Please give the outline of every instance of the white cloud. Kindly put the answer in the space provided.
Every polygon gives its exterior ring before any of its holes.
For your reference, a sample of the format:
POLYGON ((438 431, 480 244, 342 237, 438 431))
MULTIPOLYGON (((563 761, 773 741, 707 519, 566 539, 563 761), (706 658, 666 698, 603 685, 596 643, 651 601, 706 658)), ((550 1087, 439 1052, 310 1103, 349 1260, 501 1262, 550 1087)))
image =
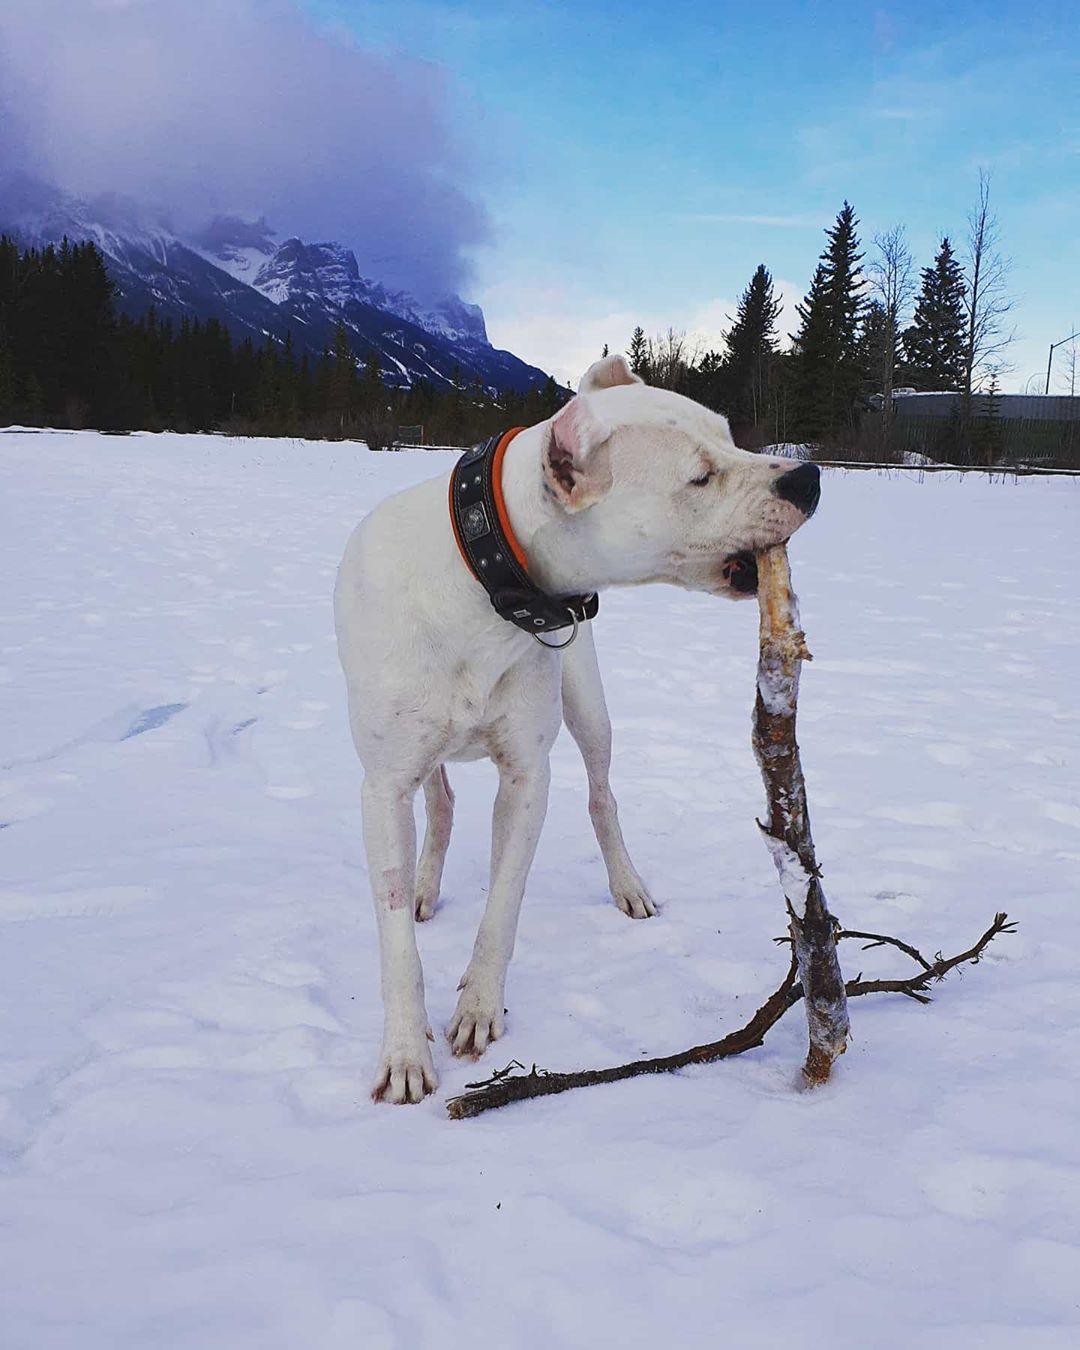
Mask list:
MULTIPOLYGON (((559 285, 531 289, 509 280, 488 286, 478 297, 484 308, 490 337, 495 346, 508 348, 526 360, 552 373, 561 383, 575 386, 584 370, 601 355, 605 342, 612 351, 626 351, 634 327, 640 324, 649 336, 672 328, 686 332, 691 341, 702 349, 723 349, 723 335, 729 329, 737 308, 737 299, 715 296, 686 311, 661 311, 634 304, 631 298, 587 294, 559 285)), ((785 306, 777 323, 783 347, 796 323, 795 305, 802 299, 803 288, 780 277, 773 284, 785 306)))
POLYGON ((734 302, 718 298, 708 302, 683 321, 678 314, 659 314, 607 296, 590 296, 556 285, 531 290, 509 281, 487 287, 478 297, 484 308, 491 341, 552 373, 561 383, 575 386, 586 368, 600 357, 605 342, 612 351, 626 351, 634 327, 640 324, 649 335, 671 327, 685 330, 704 346, 719 346, 728 315, 734 312, 734 302))
POLYGON ((214 215, 266 216, 275 229, 317 239, 335 238, 356 248, 362 269, 387 282, 437 294, 463 282, 465 252, 490 236, 486 214, 471 191, 469 159, 458 142, 456 102, 440 68, 404 56, 364 50, 344 32, 326 30, 295 0, 0 0, 0 167, 49 179, 79 195, 122 193, 186 226, 198 226, 214 215))

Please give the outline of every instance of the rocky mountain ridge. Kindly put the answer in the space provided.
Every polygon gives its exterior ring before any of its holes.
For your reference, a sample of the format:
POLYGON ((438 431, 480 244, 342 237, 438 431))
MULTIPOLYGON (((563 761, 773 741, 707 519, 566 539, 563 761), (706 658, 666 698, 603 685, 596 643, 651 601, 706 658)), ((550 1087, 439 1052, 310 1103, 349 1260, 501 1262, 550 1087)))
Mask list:
POLYGON ((523 392, 546 383, 547 374, 489 343, 482 309, 453 294, 427 303, 363 275, 353 250, 333 241, 309 243, 293 236, 278 243, 266 222, 217 217, 199 232, 184 233, 117 196, 84 201, 41 181, 22 176, 0 182, 0 229, 28 247, 59 243, 62 239, 93 240, 105 255, 121 310, 135 317, 151 308, 175 321, 215 318, 228 327, 235 340, 250 338, 258 345, 290 336, 295 350, 317 360, 343 324, 359 362, 375 353, 387 384, 408 387, 422 380, 441 388, 479 385, 494 395, 506 389, 523 392))

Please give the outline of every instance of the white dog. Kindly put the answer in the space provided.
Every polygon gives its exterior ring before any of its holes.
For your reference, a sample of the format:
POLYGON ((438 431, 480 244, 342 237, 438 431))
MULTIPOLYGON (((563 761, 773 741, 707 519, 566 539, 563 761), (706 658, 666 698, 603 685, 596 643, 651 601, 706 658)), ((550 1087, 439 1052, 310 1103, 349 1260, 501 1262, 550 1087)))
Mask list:
MULTIPOLYGON (((499 786, 494 808, 489 896, 447 1035, 456 1055, 477 1055, 503 1033, 505 981, 527 877, 546 811, 550 750, 563 718, 582 752, 589 781, 589 808, 616 904, 633 918, 654 914, 654 904, 627 852, 609 782, 611 730, 588 623, 564 656, 498 615, 460 553, 448 509, 448 474, 384 500, 353 533, 339 571, 335 600, 339 652, 347 683, 351 731, 365 772, 362 792, 364 837, 379 934, 386 1027, 372 1096, 415 1103, 437 1086, 414 923, 435 912, 454 803, 444 765, 488 756, 498 767, 499 786), (423 786, 428 828, 417 866, 413 800, 423 786)), ((589 593, 611 586, 663 582, 733 597, 756 590, 753 551, 784 541, 810 516, 818 500, 818 471, 738 450, 724 418, 679 395, 644 385, 618 355, 591 366, 574 398, 551 420, 521 432, 506 449, 501 478, 505 510, 533 580, 548 593, 589 593)))

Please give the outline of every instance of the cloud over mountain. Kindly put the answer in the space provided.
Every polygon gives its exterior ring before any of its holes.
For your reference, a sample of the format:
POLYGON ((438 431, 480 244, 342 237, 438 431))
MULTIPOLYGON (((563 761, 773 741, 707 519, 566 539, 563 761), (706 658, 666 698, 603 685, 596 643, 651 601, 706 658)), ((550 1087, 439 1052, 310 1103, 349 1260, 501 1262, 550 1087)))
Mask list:
MULTIPOLYGON (((457 290, 464 279, 466 249, 487 237, 487 216, 469 192, 463 153, 455 138, 450 94, 437 66, 364 50, 343 34, 331 33, 287 0, 5 0, 0 9, 0 173, 23 170, 84 196, 122 193, 162 211, 176 225, 194 231, 217 217, 266 218, 278 232, 343 240, 355 249, 366 271, 421 294, 440 295, 457 290)), ((234 228, 219 219, 210 229, 234 228)))

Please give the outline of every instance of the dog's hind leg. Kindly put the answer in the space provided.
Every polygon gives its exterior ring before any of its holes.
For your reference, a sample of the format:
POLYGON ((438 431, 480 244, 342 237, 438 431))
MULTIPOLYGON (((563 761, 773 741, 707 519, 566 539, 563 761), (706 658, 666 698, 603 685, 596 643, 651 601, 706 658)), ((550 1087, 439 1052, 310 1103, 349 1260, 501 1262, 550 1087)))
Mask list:
POLYGON ((418 921, 425 921, 431 918, 438 904, 444 864, 453 822, 454 795, 450 787, 445 766, 439 765, 425 780, 423 785, 427 822, 422 851, 417 871, 415 915, 418 921))
POLYGON ((582 755, 588 778, 590 815, 607 870, 611 894, 617 906, 631 918, 644 918, 656 914, 656 907, 645 884, 630 859, 619 823, 617 805, 610 783, 612 732, 590 624, 582 626, 576 641, 563 656, 562 695, 564 720, 582 755))

